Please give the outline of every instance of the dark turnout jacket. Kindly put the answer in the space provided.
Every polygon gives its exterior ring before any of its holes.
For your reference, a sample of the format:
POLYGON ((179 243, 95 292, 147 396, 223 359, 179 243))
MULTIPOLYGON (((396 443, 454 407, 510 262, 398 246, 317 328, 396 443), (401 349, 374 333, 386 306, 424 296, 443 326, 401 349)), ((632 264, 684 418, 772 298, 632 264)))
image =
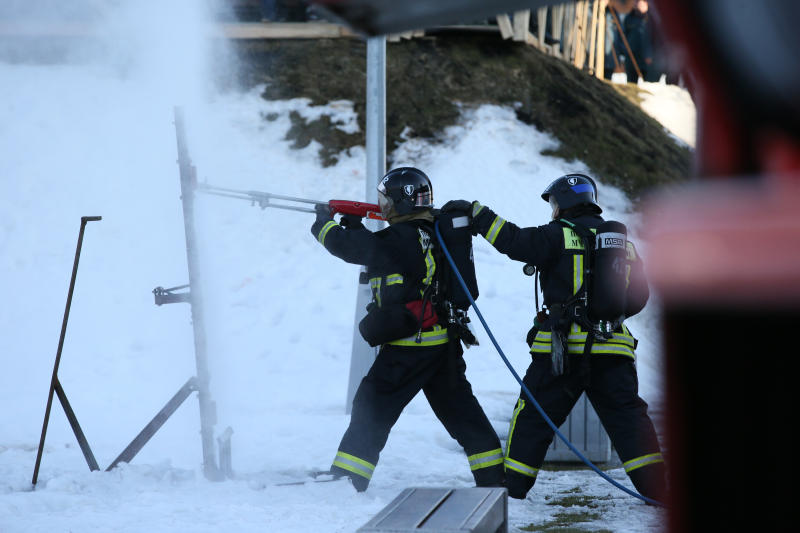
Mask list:
MULTIPOLYGON (((500 252, 513 259, 534 265, 539 270, 544 303, 548 307, 563 304, 580 289, 584 281, 584 263, 586 256, 582 240, 574 230, 554 220, 543 226, 521 228, 497 215, 487 207, 479 206, 474 214, 474 229, 500 252)), ((629 316, 641 310, 649 297, 643 266, 633 244, 629 240, 627 248, 629 289, 628 299, 631 303, 629 316)), ((594 342, 590 353, 597 354, 614 354, 635 357, 634 349, 635 341, 623 323, 608 342, 594 342)), ((569 328, 568 343, 569 353, 582 353, 588 333, 576 323, 572 323, 569 328)), ((532 353, 550 353, 551 336, 549 324, 543 324, 530 348, 532 353)), ((585 214, 567 220, 590 229, 596 229, 604 220, 600 215, 585 214)))

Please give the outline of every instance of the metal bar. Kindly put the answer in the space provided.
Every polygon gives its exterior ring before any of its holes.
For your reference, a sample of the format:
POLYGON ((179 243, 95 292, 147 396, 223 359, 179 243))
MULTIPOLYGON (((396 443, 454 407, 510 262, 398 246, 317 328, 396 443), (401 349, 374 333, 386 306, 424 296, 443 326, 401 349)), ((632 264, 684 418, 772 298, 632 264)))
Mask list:
MULTIPOLYGON (((262 209, 269 207, 304 212, 315 213, 315 210, 311 208, 287 205, 270 202, 271 197, 265 196, 262 200, 262 198, 253 197, 242 194, 229 193, 223 192, 218 192, 207 190, 198 190, 198 192, 224 197, 247 200, 255 203, 257 202, 262 209)), ((320 202, 306 201, 305 203, 325 204, 327 202, 320 202)))
MULTIPOLYGON (((386 37, 372 37, 367 40, 367 77, 366 100, 366 143, 367 157, 365 201, 369 203, 378 204, 376 186, 386 171, 386 37)), ((377 356, 377 350, 369 345, 360 334, 357 325, 366 314, 366 308, 372 298, 370 287, 367 283, 358 284, 347 394, 345 410, 350 415, 355 391, 377 356)), ((377 230, 384 226, 381 222, 368 220, 364 223, 369 230, 377 230)), ((362 266, 361 273, 366 272, 362 266)))
POLYGON ((197 390, 196 383, 196 378, 191 377, 178 391, 119 455, 106 469, 107 472, 114 468, 121 462, 129 463, 175 411, 191 393, 197 390))
POLYGON ((177 142, 182 204, 183 208, 189 283, 192 296, 190 300, 197 374, 196 375, 200 415, 202 449, 204 473, 208 480, 223 480, 216 463, 215 444, 213 435, 215 422, 215 406, 210 395, 205 330, 202 290, 194 222, 194 192, 197 187, 195 169, 189 157, 185 136, 182 110, 176 106, 174 110, 177 142))
POLYGON ((42 456, 55 388, 57 381, 57 374, 60 362, 73 294, 85 228, 88 221, 101 221, 101 216, 85 216, 81 218, 81 222, 71 278, 58 346, 52 374, 45 414, 43 424, 32 480, 34 487, 37 482, 42 456))
POLYGON ((249 197, 263 197, 271 199, 275 199, 313 204, 326 204, 327 202, 310 199, 281 195, 259 191, 250 191, 218 187, 205 184, 198 184, 196 188, 197 192, 204 192, 213 194, 217 192, 224 193, 229 193, 245 195, 249 197))
POLYGON ((74 412, 59 381, 56 377, 55 391, 61 403, 70 424, 77 439, 84 456, 91 471, 96 471, 100 469, 98 464, 91 449, 74 412))
POLYGON ((613 20, 618 30, 623 43, 633 64, 638 77, 643 78, 641 71, 632 52, 627 39, 622 28, 616 11, 613 6, 609 5, 609 9, 613 20))

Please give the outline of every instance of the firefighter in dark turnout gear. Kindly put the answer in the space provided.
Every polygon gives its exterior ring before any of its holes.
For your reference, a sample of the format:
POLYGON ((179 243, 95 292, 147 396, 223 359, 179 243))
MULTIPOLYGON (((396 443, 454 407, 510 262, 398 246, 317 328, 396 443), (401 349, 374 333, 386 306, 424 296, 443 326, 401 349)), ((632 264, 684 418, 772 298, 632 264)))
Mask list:
POLYGON ((360 384, 354 397, 350 424, 343 437, 331 468, 331 473, 349 477, 357 491, 366 490, 391 429, 405 407, 419 391, 423 391, 431 407, 448 432, 465 450, 477 486, 501 486, 504 478, 503 453, 499 439, 474 395, 465 374, 465 366, 459 341, 450 337, 443 320, 440 324, 432 303, 437 267, 434 256, 432 187, 429 178, 421 171, 410 166, 389 170, 378 186, 380 209, 389 223, 389 227, 373 233, 351 217, 344 216, 339 224, 333 221, 326 205, 321 206, 311 232, 330 253, 350 263, 366 265, 373 296, 367 316, 358 327, 371 345, 381 345, 376 359, 360 384))
MULTIPOLYGON (((597 201, 595 181, 585 175, 571 174, 558 178, 546 188, 541 197, 553 207, 553 221, 540 227, 521 228, 505 220, 477 202, 472 202, 472 231, 480 234, 501 253, 538 268, 547 315, 540 313, 527 339, 533 359, 523 381, 556 427, 563 423, 582 393, 586 392, 636 489, 644 496, 663 502, 665 468, 654 428, 647 412, 647 404, 639 397, 634 348, 637 342, 621 320, 640 311, 650 296, 641 260, 630 241, 621 246, 627 297, 624 315, 611 323, 594 320, 587 312, 586 283, 604 281, 593 279, 588 264, 593 233, 604 221, 597 201)), ((512 415, 504 460, 509 496, 522 499, 533 486, 554 435, 553 431, 522 391, 512 415)), ((465 200, 452 202, 463 209, 465 200)))

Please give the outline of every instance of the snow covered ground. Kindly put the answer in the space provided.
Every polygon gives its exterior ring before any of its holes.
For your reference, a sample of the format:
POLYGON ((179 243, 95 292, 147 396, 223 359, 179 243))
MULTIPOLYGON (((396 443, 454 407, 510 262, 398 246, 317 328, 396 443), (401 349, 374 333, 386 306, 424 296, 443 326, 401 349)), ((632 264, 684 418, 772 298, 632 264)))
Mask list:
MULTIPOLYGON (((101 215, 103 220, 87 226, 59 376, 101 468, 106 467, 196 370, 188 305, 154 306, 152 288, 188 282, 172 105, 184 106, 190 151, 200 178, 214 185, 319 199, 364 197, 365 151, 355 148, 330 169, 319 165, 316 145, 293 151, 284 139, 291 111, 332 114, 346 128, 353 128, 352 108, 346 101, 312 108, 305 100, 265 102, 257 92, 216 94, 205 83, 202 40, 188 29, 186 39, 171 39, 154 23, 151 39, 125 39, 132 30, 121 25, 100 58, 82 54, 80 62, 54 65, 0 64, 0 273, 0 369, 0 532, 116 531, 123 532, 231 531, 354 532, 407 486, 472 486, 465 457, 419 396, 407 407, 391 435, 368 491, 358 494, 344 481, 296 486, 275 486, 301 478, 308 469, 327 469, 348 422, 345 407, 358 269, 331 257, 309 233, 313 215, 277 210, 261 210, 234 199, 198 196, 197 213, 213 396, 218 408, 217 432, 232 426, 234 480, 210 483, 202 475, 198 409, 193 395, 130 463, 110 472, 89 472, 58 401, 53 408, 38 484, 32 491, 31 479, 74 255, 81 215, 101 215)), ((456 198, 477 199, 519 225, 547 222, 550 208, 538 195, 549 181, 566 171, 586 171, 585 164, 539 155, 557 141, 516 120, 512 109, 485 106, 465 109, 461 125, 450 128, 443 144, 408 141, 394 154, 398 163, 420 166, 433 178, 437 205, 456 198)), ((510 529, 549 523, 568 510, 552 502, 576 494, 595 498, 588 521, 575 527, 625 532, 661 530, 665 512, 642 504, 586 470, 543 472, 526 501, 509 501, 510 529)), ((474 246, 481 293, 478 305, 517 371, 523 373, 529 359, 523 339, 533 316, 533 282, 480 238, 474 246)), ((466 352, 469 380, 502 440, 519 388, 481 330, 477 332, 482 345, 466 352)), ((643 398, 656 405, 662 395, 657 306, 652 303, 630 325, 640 340, 638 365, 643 398)), ((621 191, 601 184, 599 197, 609 217, 635 224, 636 217, 621 191)), ((154 1, 122 3, 142 20, 154 1)), ((165 14, 185 20, 186 0, 165 14)), ((620 467, 608 474, 632 489, 620 467)))

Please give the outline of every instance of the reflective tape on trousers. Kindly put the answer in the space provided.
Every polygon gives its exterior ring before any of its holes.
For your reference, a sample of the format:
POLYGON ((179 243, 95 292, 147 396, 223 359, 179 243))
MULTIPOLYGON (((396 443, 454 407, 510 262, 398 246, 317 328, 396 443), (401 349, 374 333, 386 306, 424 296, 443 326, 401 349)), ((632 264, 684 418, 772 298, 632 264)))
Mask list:
POLYGON ((641 467, 656 463, 664 462, 662 454, 660 453, 654 453, 648 455, 642 456, 628 461, 623 464, 626 474, 641 467))
POLYGON ((519 473, 529 477, 537 477, 539 469, 531 467, 513 459, 506 457, 504 461, 505 468, 519 473))
POLYGON ((338 451, 333 463, 334 465, 359 475, 367 479, 371 479, 375 466, 368 462, 355 456, 348 454, 344 452, 338 451))
POLYGON ((475 470, 501 464, 503 463, 503 450, 500 448, 497 449, 472 455, 468 457, 471 470, 475 470))

